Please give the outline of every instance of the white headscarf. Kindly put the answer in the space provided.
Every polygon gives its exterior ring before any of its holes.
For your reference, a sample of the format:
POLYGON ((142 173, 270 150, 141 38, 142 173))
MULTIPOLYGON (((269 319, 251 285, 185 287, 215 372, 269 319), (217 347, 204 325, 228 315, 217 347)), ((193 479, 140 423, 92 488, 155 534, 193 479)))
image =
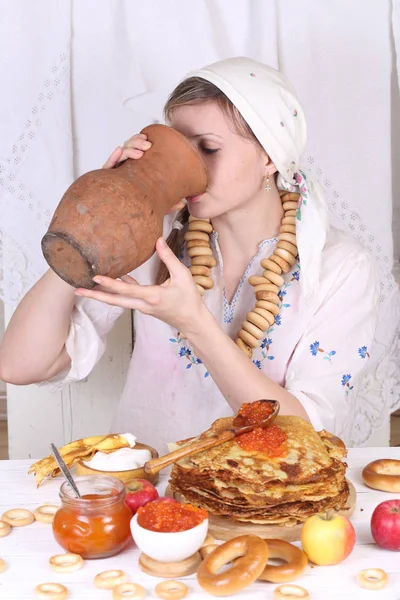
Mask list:
POLYGON ((300 193, 296 217, 296 235, 301 267, 301 287, 303 300, 309 302, 318 290, 321 255, 325 241, 328 224, 327 208, 320 190, 299 167, 300 159, 306 147, 307 129, 304 112, 293 88, 280 72, 266 65, 245 57, 235 57, 218 62, 190 73, 186 77, 200 77, 212 83, 224 93, 239 111, 278 170, 277 188, 300 193))

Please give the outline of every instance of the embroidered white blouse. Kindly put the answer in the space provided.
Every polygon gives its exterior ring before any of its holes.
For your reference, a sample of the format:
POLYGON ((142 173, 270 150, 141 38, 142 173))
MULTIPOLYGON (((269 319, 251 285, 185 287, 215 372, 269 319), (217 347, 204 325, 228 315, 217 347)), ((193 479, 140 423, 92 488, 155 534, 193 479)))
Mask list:
MULTIPOLYGON (((366 367, 377 321, 379 289, 379 283, 372 257, 357 242, 338 230, 331 230, 328 234, 322 257, 322 265, 317 300, 313 306, 300 306, 301 265, 297 264, 284 277, 285 281, 280 293, 281 311, 274 324, 266 333, 259 348, 253 351, 253 364, 269 377, 284 387, 302 403, 315 429, 326 429, 346 439, 349 425, 356 417, 348 400, 355 376, 361 376, 366 367)), ((209 375, 204 364, 196 357, 186 339, 182 339, 171 326, 136 311, 134 316, 135 330, 135 343, 125 387, 111 427, 114 432, 133 431, 138 438, 165 453, 167 443, 192 436, 208 428, 216 418, 231 415, 232 410, 209 375)), ((93 300, 77 298, 66 346, 72 361, 70 370, 45 383, 55 389, 86 377, 97 363, 105 349, 106 335, 123 310, 93 300)), ((205 293, 204 302, 227 334, 234 338, 246 314, 254 304, 254 290, 247 282, 248 276, 261 273, 260 259, 270 256, 277 242, 276 238, 261 242, 257 254, 248 265, 231 303, 227 301, 224 288, 223 264, 216 233, 211 240, 218 265, 213 270, 214 288, 205 293)), ((153 257, 133 273, 141 284, 153 283, 158 260, 153 257)), ((182 261, 188 265, 187 256, 183 252, 182 261)))

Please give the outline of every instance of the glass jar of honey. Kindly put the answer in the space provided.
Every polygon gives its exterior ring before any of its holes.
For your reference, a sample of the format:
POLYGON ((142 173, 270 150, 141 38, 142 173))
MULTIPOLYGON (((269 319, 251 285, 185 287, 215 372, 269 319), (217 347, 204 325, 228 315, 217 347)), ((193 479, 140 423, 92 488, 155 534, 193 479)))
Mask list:
POLYGON ((104 476, 98 477, 91 476, 86 478, 77 478, 76 482, 82 499, 77 498, 69 483, 65 482, 60 489, 61 507, 55 515, 53 522, 53 532, 56 540, 67 552, 79 554, 86 559, 106 558, 119 553, 129 542, 131 538, 130 525, 132 513, 125 503, 125 487, 123 482, 113 477, 104 476))

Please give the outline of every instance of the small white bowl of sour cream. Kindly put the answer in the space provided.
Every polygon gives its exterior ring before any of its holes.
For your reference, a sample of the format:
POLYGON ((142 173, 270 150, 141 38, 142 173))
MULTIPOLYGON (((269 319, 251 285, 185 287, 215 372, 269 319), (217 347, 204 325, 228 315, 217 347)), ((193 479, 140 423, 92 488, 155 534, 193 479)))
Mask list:
POLYGON ((131 532, 134 540, 139 549, 149 557, 160 562, 175 562, 183 560, 191 556, 201 548, 206 538, 208 529, 208 520, 207 518, 192 528, 182 531, 174 532, 162 532, 150 530, 143 527, 137 522, 138 514, 131 519, 131 532))

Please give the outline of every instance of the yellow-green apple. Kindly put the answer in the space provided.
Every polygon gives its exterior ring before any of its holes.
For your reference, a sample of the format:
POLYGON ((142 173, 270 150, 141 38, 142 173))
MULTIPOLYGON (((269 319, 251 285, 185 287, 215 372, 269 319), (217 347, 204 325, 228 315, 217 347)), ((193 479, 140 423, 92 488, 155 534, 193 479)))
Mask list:
POLYGON ((376 543, 383 548, 396 551, 400 549, 400 500, 393 499, 382 502, 375 508, 371 518, 371 533, 376 543))
POLYGON ((125 502, 134 515, 140 506, 143 506, 149 502, 157 499, 159 495, 155 487, 146 479, 133 479, 126 483, 125 486, 126 493, 125 502))
POLYGON ((307 519, 302 529, 301 536, 302 547, 310 561, 318 565, 331 565, 340 563, 347 558, 352 551, 355 544, 356 537, 354 528, 350 521, 346 517, 333 512, 329 512, 314 515, 307 519))

